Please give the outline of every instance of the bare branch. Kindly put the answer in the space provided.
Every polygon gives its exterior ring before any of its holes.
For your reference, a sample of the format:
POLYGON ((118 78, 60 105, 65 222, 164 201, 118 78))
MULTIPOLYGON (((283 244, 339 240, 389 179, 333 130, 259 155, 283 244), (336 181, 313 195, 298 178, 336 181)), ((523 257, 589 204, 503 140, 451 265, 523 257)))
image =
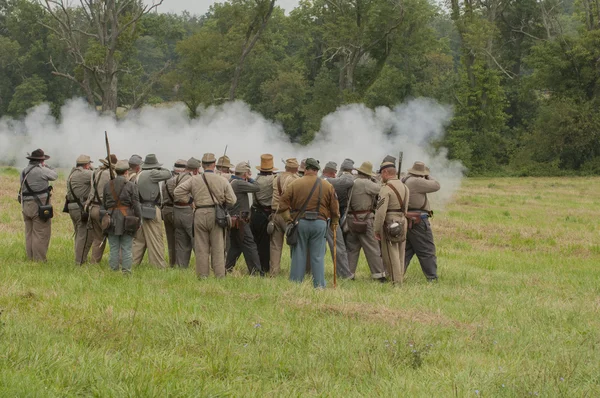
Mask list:
POLYGON ((512 80, 516 75, 513 73, 508 71, 500 65, 500 64, 496 59, 487 49, 483 49, 483 50, 497 66, 508 78, 512 80))

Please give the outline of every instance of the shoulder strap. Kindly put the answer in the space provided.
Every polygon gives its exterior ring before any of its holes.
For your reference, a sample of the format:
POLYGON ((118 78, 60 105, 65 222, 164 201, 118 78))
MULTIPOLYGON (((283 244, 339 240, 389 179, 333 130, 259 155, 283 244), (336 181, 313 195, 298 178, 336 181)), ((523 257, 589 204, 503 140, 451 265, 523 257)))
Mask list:
POLYGON ((103 172, 107 170, 105 169, 101 169, 97 175, 97 179, 93 177, 94 194, 96 201, 96 202, 100 203, 100 199, 98 191, 98 183, 100 179, 103 172))
MULTIPOLYGON (((321 186, 321 179, 317 177, 315 183, 312 188, 308 197, 294 218, 293 221, 295 223, 302 213, 305 212, 306 208, 316 189, 317 185, 321 186)), ((319 198, 319 208, 320 206, 320 196, 319 198)))
MULTIPOLYGON (((120 196, 124 188, 127 183, 127 181, 125 181, 118 194, 117 193, 114 186, 115 184, 115 180, 111 180, 109 183, 111 188, 113 198, 116 202, 116 204, 115 208, 118 208, 122 206, 120 199, 120 196)), ((119 209, 122 213, 125 217, 126 215, 127 214, 123 212, 123 210, 119 209)), ((111 217, 114 211, 114 207, 111 211, 111 217)))
POLYGON ((71 183, 72 177, 76 170, 74 170, 69 176, 68 178, 67 185, 68 190, 75 200, 75 201, 80 209, 83 209, 83 205, 82 205, 80 200, 75 194, 72 188, 71 183))
MULTIPOLYGON (((389 186, 393 191, 397 197, 398 200, 400 204, 400 210, 403 212, 405 212, 404 207, 404 201, 402 200, 398 190, 391 184, 386 185, 389 186)), ((406 186, 405 188, 405 195, 406 193, 406 186)))
POLYGON ((281 183, 281 176, 280 174, 277 178, 277 187, 280 198, 282 194, 283 193, 281 183))
POLYGON ((33 196, 35 201, 37 202, 38 206, 42 206, 42 203, 38 195, 40 194, 47 193, 45 206, 46 205, 48 205, 50 198, 50 193, 48 189, 40 191, 33 191, 27 181, 27 178, 29 174, 36 166, 30 169, 24 176, 23 184, 24 184, 27 189, 29 194, 33 196))
POLYGON ((205 174, 202 174, 202 177, 209 191, 209 193, 214 204, 217 205, 218 203, 216 201, 209 184, 208 183, 207 178, 206 180, 205 174))
POLYGON ((350 192, 348 200, 348 205, 347 203, 346 209, 344 213, 343 217, 344 219, 347 215, 350 209, 351 205, 351 201, 353 193, 354 185, 353 183, 353 185, 350 192))
POLYGON ((20 196, 22 192, 22 188, 24 184, 27 188, 29 192, 30 190, 30 188, 27 182, 27 178, 28 176, 35 167, 37 167, 38 166, 33 166, 25 173, 23 170, 22 175, 22 182, 19 190, 19 194, 20 196))

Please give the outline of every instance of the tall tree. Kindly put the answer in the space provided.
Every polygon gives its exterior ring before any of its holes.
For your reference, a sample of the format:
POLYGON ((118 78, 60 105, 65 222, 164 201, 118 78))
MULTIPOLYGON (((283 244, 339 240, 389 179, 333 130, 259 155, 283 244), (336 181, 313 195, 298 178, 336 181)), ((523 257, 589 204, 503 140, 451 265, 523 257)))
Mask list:
POLYGON ((150 5, 145 5, 139 0, 80 0, 80 8, 71 8, 66 0, 44 0, 45 9, 52 18, 55 23, 44 25, 54 33, 64 44, 68 53, 77 67, 75 71, 60 71, 55 67, 54 75, 76 82, 86 95, 87 101, 92 105, 100 101, 102 111, 115 113, 118 105, 118 88, 119 74, 126 72, 120 67, 122 52, 126 46, 130 46, 136 35, 137 27, 141 18, 162 4, 162 0, 158 0, 150 5))

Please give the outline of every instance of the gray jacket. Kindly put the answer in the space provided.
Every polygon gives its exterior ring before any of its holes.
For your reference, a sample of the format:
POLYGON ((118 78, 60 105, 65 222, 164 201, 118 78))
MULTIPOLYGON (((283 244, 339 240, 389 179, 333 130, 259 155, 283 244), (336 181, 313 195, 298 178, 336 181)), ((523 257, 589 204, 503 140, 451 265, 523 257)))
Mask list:
POLYGON ((140 203, 145 206, 158 205, 162 204, 162 199, 161 189, 159 183, 167 180, 171 178, 171 172, 166 169, 163 168, 159 169, 143 170, 137 175, 136 182, 138 189, 140 203))
POLYGON ((235 176, 231 176, 231 186, 236 196, 237 200, 235 204, 230 208, 230 215, 239 215, 243 212, 249 212, 250 210, 249 193, 256 193, 260 191, 260 187, 254 180, 246 181, 235 176))
POLYGON ((22 201, 28 201, 35 200, 33 193, 38 193, 37 197, 45 202, 48 195, 49 182, 57 179, 58 175, 55 171, 47 166, 43 165, 38 161, 30 161, 29 165, 22 171, 20 179, 22 201), (24 181, 24 177, 29 185, 30 191, 24 181))

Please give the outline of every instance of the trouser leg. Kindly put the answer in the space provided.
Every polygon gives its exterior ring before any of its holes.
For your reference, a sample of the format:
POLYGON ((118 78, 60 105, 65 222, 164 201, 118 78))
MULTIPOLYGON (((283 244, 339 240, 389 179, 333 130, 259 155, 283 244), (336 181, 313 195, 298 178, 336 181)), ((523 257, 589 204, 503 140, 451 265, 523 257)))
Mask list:
POLYGON ((119 271, 119 263, 121 247, 121 237, 113 234, 109 234, 107 238, 109 245, 109 262, 110 268, 114 271, 119 271))
MULTIPOLYGON (((347 250, 345 242, 343 238, 342 231, 338 224, 336 235, 336 240, 335 244, 337 245, 336 252, 336 257, 337 261, 336 265, 337 275, 341 278, 348 279, 354 276, 349 267, 349 263, 347 255, 347 250)), ((326 239, 327 243, 328 243, 333 261, 333 231, 329 228, 327 228, 326 239)))
POLYGON ((144 257, 146 250, 146 241, 144 229, 144 225, 150 220, 143 219, 142 222, 142 226, 137 231, 134 237, 132 250, 133 262, 134 265, 140 265, 144 257))
POLYGON ((123 272, 131 272, 132 268, 132 244, 134 239, 132 235, 125 234, 120 237, 121 244, 120 247, 121 247, 122 267, 123 272))
POLYGON ((275 228, 270 238, 270 265, 269 270, 271 276, 276 276, 280 273, 281 269, 281 259, 284 241, 284 229, 285 223, 280 215, 275 215, 274 218, 275 228))
MULTIPOLYGON (((429 220, 422 220, 422 222, 416 225, 414 225, 412 229, 408 231, 407 240, 410 239, 410 246, 412 250, 416 255, 419 260, 423 272, 429 280, 437 279, 437 261, 435 244, 429 220)), ((406 267, 408 266, 408 262, 406 262, 406 267)))
POLYGON ((22 211, 25 227, 25 238, 26 254, 28 259, 33 261, 33 243, 34 239, 33 230, 33 218, 35 214, 34 210, 28 201, 24 201, 22 211))
POLYGON ((187 268, 189 265, 193 244, 193 209, 188 207, 184 209, 175 208, 174 211, 175 239, 175 250, 176 264, 180 267, 187 268))
POLYGON ((358 238, 360 242, 360 246, 362 247, 370 269, 372 279, 378 279, 383 278, 387 275, 383 264, 379 242, 375 239, 373 227, 373 219, 369 219, 366 234, 360 234, 358 238))
POLYGON ((322 220, 317 220, 313 221, 310 221, 310 235, 309 242, 310 260, 314 288, 324 288, 326 284, 324 272, 324 258, 326 249, 325 245, 327 232, 329 229, 326 222, 322 220))
POLYGON ((176 253, 175 244, 176 240, 175 236, 174 217, 174 212, 173 207, 165 206, 162 210, 162 215, 165 231, 167 242, 167 248, 169 264, 172 268, 176 263, 176 253))
POLYGON ((216 277, 220 278, 225 276, 225 230, 217 225, 214 218, 214 213, 212 216, 212 227, 210 233, 210 237, 211 259, 213 271, 216 277))
POLYGON ((242 232, 236 228, 229 231, 229 245, 226 258, 225 265, 227 272, 231 272, 236 265, 237 261, 242 253, 242 241, 241 236, 242 232))
POLYGON ((167 268, 166 262, 164 256, 164 242, 160 209, 156 208, 156 218, 153 220, 147 220, 143 225, 146 244, 148 251, 148 255, 149 263, 162 269, 167 268))
POLYGON ((105 248, 106 244, 106 240, 104 238, 104 234, 101 227, 100 214, 100 207, 97 205, 91 205, 89 211, 90 213, 88 223, 88 227, 92 232, 93 239, 92 246, 92 250, 91 263, 97 263, 101 262, 102 258, 105 248))
POLYGON ((269 214, 262 210, 252 207, 251 212, 251 220, 250 229, 255 242, 260 262, 261 269, 264 273, 269 272, 270 264, 270 237, 267 232, 267 228, 269 221, 269 214))
POLYGON ((307 253, 309 245, 310 231, 305 220, 300 220, 300 224, 298 226, 298 241, 296 245, 292 250, 292 254, 290 274, 290 281, 301 283, 303 281, 306 271, 306 266, 308 259, 307 253))
POLYGON ((243 227, 244 232, 241 238, 241 246, 245 261, 247 265, 248 270, 251 275, 258 273, 261 273, 261 266, 259 257, 257 247, 252 234, 251 228, 249 224, 245 224, 243 227))
MULTIPOLYGON (((194 245, 196 257, 196 273, 197 277, 208 277, 210 270, 210 232, 206 212, 202 210, 197 210, 194 216, 194 226, 195 230, 194 239, 194 245)), ((214 214, 212 216, 214 219, 214 214)))

